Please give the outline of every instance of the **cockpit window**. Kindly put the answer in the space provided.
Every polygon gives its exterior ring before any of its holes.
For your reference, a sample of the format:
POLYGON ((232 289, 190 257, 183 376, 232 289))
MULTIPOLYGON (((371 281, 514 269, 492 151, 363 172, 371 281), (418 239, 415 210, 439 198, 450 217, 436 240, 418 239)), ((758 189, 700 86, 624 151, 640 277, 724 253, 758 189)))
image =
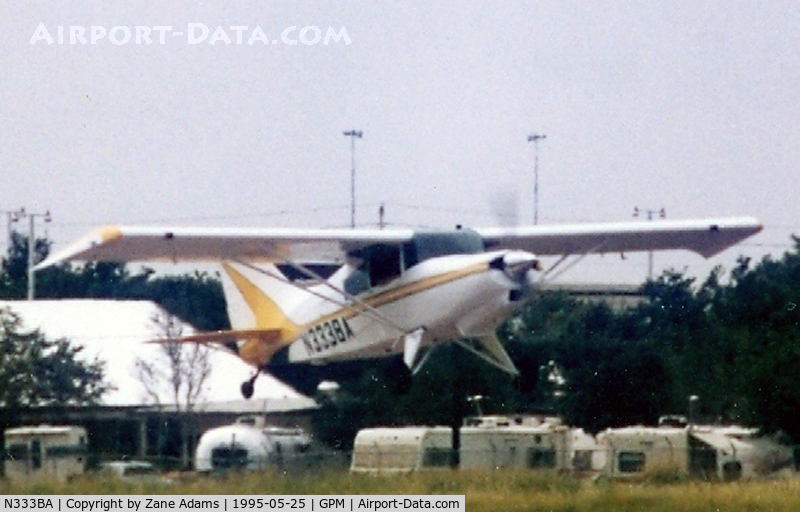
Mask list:
POLYGON ((484 251, 483 240, 477 232, 466 229, 462 229, 452 232, 417 232, 411 241, 403 245, 404 264, 405 268, 410 268, 418 263, 434 257, 456 254, 476 254, 484 251))
POLYGON ((402 272, 401 255, 400 245, 375 244, 359 250, 351 254, 351 256, 360 259, 361 263, 358 268, 345 282, 345 291, 351 295, 355 295, 372 287, 383 285, 400 276, 402 272))
POLYGON ((384 284, 393 279, 400 276, 401 272, 400 247, 395 245, 376 245, 371 248, 369 260, 369 274, 371 286, 378 286, 384 284))
POLYGON ((384 285, 392 280, 401 276, 404 269, 408 269, 425 260, 437 257, 456 254, 476 254, 484 251, 483 240, 477 232, 465 229, 456 231, 438 232, 416 232, 411 240, 401 245, 387 244, 379 244, 371 245, 350 253, 350 257, 360 260, 359 266, 344 282, 345 291, 351 295, 356 295, 373 287, 384 285))

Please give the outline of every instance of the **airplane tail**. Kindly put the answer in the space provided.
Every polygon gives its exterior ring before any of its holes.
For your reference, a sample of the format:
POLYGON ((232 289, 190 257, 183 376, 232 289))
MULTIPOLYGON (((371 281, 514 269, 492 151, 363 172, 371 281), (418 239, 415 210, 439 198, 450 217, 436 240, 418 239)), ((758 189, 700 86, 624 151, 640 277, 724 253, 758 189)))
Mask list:
POLYGON ((298 327, 287 314, 295 308, 305 296, 303 291, 288 283, 286 278, 275 265, 250 266, 232 262, 224 262, 222 278, 223 291, 226 299, 228 313, 232 328, 236 330, 259 329, 272 329, 284 331, 292 331, 298 327))
POLYGON ((300 328, 288 315, 300 302, 304 297, 304 292, 289 283, 277 267, 273 265, 252 266, 231 262, 223 262, 222 284, 233 334, 242 333, 237 351, 241 358, 257 367, 268 363, 273 353, 286 345, 299 334, 300 328))

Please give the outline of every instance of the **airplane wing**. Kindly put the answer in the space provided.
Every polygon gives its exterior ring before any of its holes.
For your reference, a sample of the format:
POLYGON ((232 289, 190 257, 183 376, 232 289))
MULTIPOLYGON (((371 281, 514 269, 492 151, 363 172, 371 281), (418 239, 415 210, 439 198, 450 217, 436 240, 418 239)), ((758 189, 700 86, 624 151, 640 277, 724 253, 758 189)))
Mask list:
POLYGON ((36 266, 38 270, 66 261, 159 261, 236 259, 259 262, 307 261, 324 262, 343 262, 348 252, 376 243, 401 243, 411 239, 414 232, 409 229, 395 229, 387 230, 367 229, 347 230, 272 228, 188 228, 107 226, 94 231, 70 244, 36 266))
MULTIPOLYGON (((189 228, 112 226, 99 229, 75 241, 37 265, 38 270, 66 261, 141 261, 218 260, 225 259, 272 262, 295 261, 342 262, 349 252, 371 244, 384 243, 400 243, 411 240, 415 234, 413 229, 356 229, 226 228, 189 228)), ((508 228, 479 228, 474 230, 482 236, 488 249, 505 248, 525 250, 541 256, 678 249, 687 249, 709 257, 760 231, 763 225, 753 217, 699 220, 608 223, 596 223, 508 228)))
POLYGON ((528 251, 540 256, 647 251, 671 249, 687 249, 708 258, 761 231, 764 227, 756 218, 743 217, 715 219, 669 221, 665 220, 612 223, 592 223, 569 225, 545 225, 510 228, 489 228, 476 230, 483 238, 487 247, 508 248, 528 251))

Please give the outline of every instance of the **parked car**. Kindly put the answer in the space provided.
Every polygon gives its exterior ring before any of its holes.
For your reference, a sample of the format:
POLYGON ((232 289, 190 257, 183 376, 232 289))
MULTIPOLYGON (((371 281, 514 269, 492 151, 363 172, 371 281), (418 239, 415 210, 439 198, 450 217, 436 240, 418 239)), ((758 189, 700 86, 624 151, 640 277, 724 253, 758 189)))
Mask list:
POLYGON ((131 460, 125 461, 114 461, 101 464, 101 472, 121 478, 126 479, 135 479, 151 477, 160 473, 153 464, 145 461, 131 460))

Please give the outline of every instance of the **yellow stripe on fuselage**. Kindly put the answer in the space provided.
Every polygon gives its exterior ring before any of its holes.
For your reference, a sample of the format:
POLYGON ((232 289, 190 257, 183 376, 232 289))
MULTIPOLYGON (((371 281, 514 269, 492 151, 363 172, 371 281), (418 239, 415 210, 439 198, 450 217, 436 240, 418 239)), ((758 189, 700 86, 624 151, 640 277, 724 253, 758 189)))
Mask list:
POLYGON ((463 269, 457 270, 426 278, 388 290, 369 298, 364 301, 368 306, 375 308, 400 300, 407 297, 472 275, 486 271, 489 267, 488 263, 483 262, 463 269))
MULTIPOLYGON (((486 271, 489 267, 488 263, 483 262, 466 268, 441 274, 416 281, 385 291, 363 300, 363 303, 372 308, 377 308, 388 304, 451 282, 486 271)), ((304 333, 318 325, 337 318, 350 319, 364 312, 365 307, 355 303, 351 307, 343 308, 322 317, 300 327, 300 334, 304 333)), ((289 344, 297 339, 289 340, 289 344)))

